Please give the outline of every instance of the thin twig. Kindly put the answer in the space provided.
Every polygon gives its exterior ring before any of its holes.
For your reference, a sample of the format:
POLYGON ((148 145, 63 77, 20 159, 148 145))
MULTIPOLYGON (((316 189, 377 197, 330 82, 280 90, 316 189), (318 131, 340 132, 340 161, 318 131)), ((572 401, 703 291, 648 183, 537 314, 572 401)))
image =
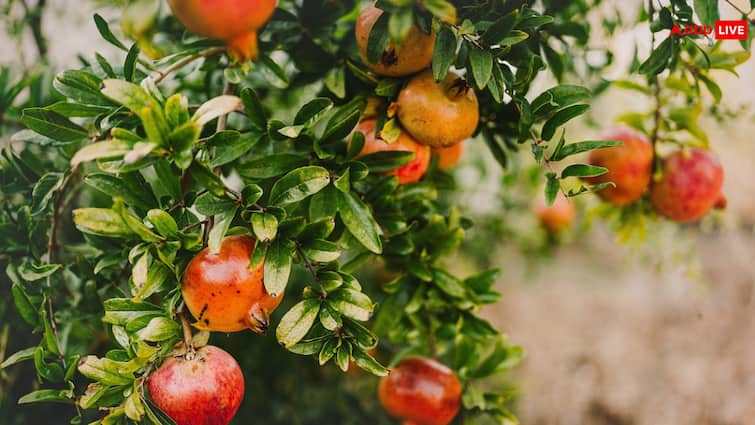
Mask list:
POLYGON ((176 62, 164 70, 158 70, 157 75, 154 80, 155 84, 159 83, 169 75, 196 60, 202 58, 207 58, 226 51, 224 47, 214 47, 186 57, 176 62))
POLYGON ((46 40, 42 31, 42 15, 43 15, 47 0, 39 0, 34 8, 35 9, 30 8, 26 0, 21 0, 21 3, 25 10, 27 18, 32 34, 39 56, 41 61, 46 62, 48 49, 46 40))
MULTIPOLYGON (((53 210, 50 233, 48 241, 47 252, 47 263, 51 264, 59 262, 59 253, 57 241, 57 232, 60 216, 62 213, 65 205, 66 191, 71 182, 78 174, 80 168, 78 164, 72 169, 70 174, 65 178, 60 188, 56 191, 57 197, 53 210)), ((64 368, 67 368, 65 357, 60 347, 60 341, 59 334, 55 320, 52 299, 49 293, 45 295, 49 318, 48 317, 55 339, 58 349, 61 362, 64 368)), ((52 288, 52 274, 47 276, 46 283, 49 292, 52 288)))
MULTIPOLYGON (((660 93, 660 83, 658 75, 654 75, 652 80, 653 84, 653 98, 655 103, 653 117, 653 128, 650 136, 653 152, 653 157, 654 159, 652 168, 654 172, 658 165, 657 145, 659 137, 659 133, 661 120, 661 107, 662 105, 660 93)), ((648 0, 648 10, 650 23, 652 21, 656 11, 652 0, 648 0)), ((655 45, 655 33, 651 31, 651 50, 655 45)))

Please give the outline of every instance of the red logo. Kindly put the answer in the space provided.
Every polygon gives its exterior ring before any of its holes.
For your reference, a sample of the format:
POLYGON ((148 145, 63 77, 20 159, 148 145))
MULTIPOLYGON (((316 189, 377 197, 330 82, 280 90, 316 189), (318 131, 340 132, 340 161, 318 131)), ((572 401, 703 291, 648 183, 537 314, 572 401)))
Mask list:
POLYGON ((743 20, 718 20, 715 24, 715 39, 723 39, 746 40, 748 36, 748 28, 747 21, 743 20))
POLYGON ((684 27, 680 27, 675 24, 669 33, 672 35, 682 36, 695 35, 709 35, 713 33, 713 28, 710 26, 692 25, 688 25, 684 27))

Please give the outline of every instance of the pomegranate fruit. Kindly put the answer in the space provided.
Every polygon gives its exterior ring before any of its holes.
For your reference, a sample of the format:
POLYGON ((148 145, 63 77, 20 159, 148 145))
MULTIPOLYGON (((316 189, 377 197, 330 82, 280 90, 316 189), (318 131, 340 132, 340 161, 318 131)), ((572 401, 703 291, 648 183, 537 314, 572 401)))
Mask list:
POLYGON ((645 135, 637 131, 627 128, 616 128, 602 135, 600 140, 619 141, 623 142, 622 146, 603 148, 592 151, 589 157, 589 164, 609 169, 607 173, 596 177, 585 178, 584 180, 591 184, 597 184, 607 182, 614 182, 615 187, 609 186, 595 193, 605 201, 615 205, 622 206, 631 203, 641 197, 645 192, 651 180, 653 159, 653 149, 652 145, 645 135))
POLYGON ((236 60, 242 62, 255 59, 258 53, 257 30, 263 26, 271 17, 276 6, 276 0, 168 0, 175 15, 187 29, 196 34, 207 37, 224 41, 231 56, 236 60))
POLYGON ((415 139, 420 143, 436 148, 448 147, 457 144, 471 136, 476 130, 479 120, 479 113, 477 96, 464 79, 450 71, 442 82, 436 83, 431 71, 428 70, 412 78, 408 84, 401 90, 396 104, 398 117, 404 129, 415 139))
POLYGON ((168 358, 147 380, 147 387, 153 402, 179 425, 228 425, 238 409, 244 396, 244 380, 242 372, 237 362, 230 354, 215 346, 205 346, 184 356, 168 358))
POLYGON ((382 405, 389 414, 404 421, 405 424, 427 425, 448 425, 454 418, 460 409, 461 401, 462 385, 453 371, 444 365, 432 359, 420 357, 406 357, 379 383, 379 398, 382 405))
POLYGON ((432 151, 433 155, 438 157, 438 168, 442 170, 448 170, 456 166, 459 162, 463 154, 465 142, 461 142, 454 145, 444 148, 433 149, 432 151))
POLYGON ((367 48, 370 32, 383 11, 371 4, 361 12, 357 20, 355 31, 357 43, 363 60, 369 69, 380 75, 392 77, 400 77, 418 72, 430 66, 433 55, 435 40, 435 33, 428 34, 423 32, 417 25, 412 26, 405 38, 400 45, 388 44, 377 63, 371 63, 367 58, 367 48))
POLYGON ((655 210, 661 215, 671 220, 682 223, 692 222, 700 218, 722 200, 721 189, 723 184, 724 172, 719 160, 713 153, 702 149, 689 149, 675 152, 663 160, 662 178, 651 185, 650 200, 655 210))
POLYGON ((278 305, 283 298, 283 294, 268 294, 264 286, 264 261, 253 269, 249 267, 251 256, 255 248, 255 240, 248 236, 239 235, 227 237, 222 241, 219 252, 215 255, 206 248, 197 254, 189 263, 183 276, 182 287, 183 298, 190 311, 197 321, 194 326, 201 330, 232 332, 248 328, 263 335, 268 327, 270 314, 278 305))
POLYGON ((559 192, 553 204, 548 207, 544 196, 538 196, 533 204, 534 211, 543 227, 550 233, 555 233, 563 231, 571 226, 576 216, 576 209, 573 202, 560 192, 559 192))
POLYGON ((407 164, 393 170, 388 171, 387 174, 392 174, 397 176, 400 184, 411 183, 419 181, 425 174, 429 166, 431 156, 431 152, 428 146, 420 145, 403 131, 394 143, 389 143, 377 137, 376 130, 377 121, 373 119, 363 121, 354 129, 364 134, 365 138, 364 146, 357 156, 360 157, 373 153, 385 151, 403 151, 414 152, 414 159, 407 164))

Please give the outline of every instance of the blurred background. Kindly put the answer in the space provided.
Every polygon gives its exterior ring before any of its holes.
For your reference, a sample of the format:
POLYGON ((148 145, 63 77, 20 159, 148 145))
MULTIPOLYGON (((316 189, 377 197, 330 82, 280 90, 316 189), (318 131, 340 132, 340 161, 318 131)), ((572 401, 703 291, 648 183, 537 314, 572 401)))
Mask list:
MULTIPOLYGON (((529 208, 533 192, 519 189, 536 186, 543 178, 524 157, 505 175, 479 140, 468 141, 464 163, 455 171, 460 189, 450 195, 478 225, 468 233, 463 250, 449 262, 460 275, 467 275, 480 266, 500 267, 504 272, 498 286, 505 296, 502 302, 485 311, 485 317, 509 332, 511 340, 526 347, 527 357, 514 376, 506 377, 517 389, 516 411, 524 425, 755 425, 755 306, 752 301, 755 276, 755 60, 738 67, 739 77, 723 72, 714 75, 725 93, 720 107, 701 121, 726 170, 725 190, 729 207, 705 218, 701 223, 685 226, 650 220, 627 224, 590 194, 578 198, 579 218, 573 229, 558 238, 550 238, 539 228, 529 208)), ((107 18, 117 17, 117 9, 101 9, 90 1, 50 0, 42 20, 49 42, 49 62, 57 70, 78 65, 77 55, 100 51, 106 58, 118 54, 100 38, 90 16, 97 10, 107 18)), ((589 120, 574 123, 568 131, 573 138, 594 139, 624 113, 647 110, 650 101, 639 93, 609 87, 595 99, 589 120)), ((606 79, 624 78, 636 43, 643 58, 651 42, 647 24, 617 30, 611 39, 593 33, 590 47, 614 53, 613 63, 604 71, 606 79)), ((17 24, 9 14, 0 21, 0 65, 33 70, 38 64, 32 33, 16 38, 5 35, 17 24)), ((630 23, 641 8, 639 1, 603 1, 590 18, 598 22, 605 16, 621 16, 630 23)), ((735 11, 721 1, 721 15, 736 19, 735 11)), ((0 385, 0 399, 5 406, 16 403, 6 397, 0 385)), ((724 49, 740 49, 736 42, 725 42, 724 49)), ((0 135, 0 146, 7 145, 10 134, 0 135)), ((540 89, 555 83, 544 77, 540 89)), ((272 389, 260 384, 249 392, 272 389)), ((349 398, 338 397, 339 402, 349 404, 349 398)), ((317 396, 299 393, 300 398, 317 396)), ((283 382, 276 389, 285 392, 283 382)))

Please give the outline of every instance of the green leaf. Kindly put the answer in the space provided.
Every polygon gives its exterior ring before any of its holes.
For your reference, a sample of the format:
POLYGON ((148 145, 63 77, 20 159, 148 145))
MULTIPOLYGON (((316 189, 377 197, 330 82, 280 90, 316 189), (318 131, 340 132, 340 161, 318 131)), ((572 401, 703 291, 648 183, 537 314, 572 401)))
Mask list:
POLYGON ((72 142, 90 137, 88 131, 82 127, 70 121, 64 116, 50 110, 39 108, 28 108, 23 110, 21 120, 27 127, 37 133, 54 140, 64 142, 72 142))
POLYGON ((157 184, 165 190, 175 202, 181 200, 183 195, 182 193, 180 180, 173 170, 171 164, 164 158, 157 161, 153 166, 157 178, 156 180, 157 184))
POLYGON ((377 223, 368 208, 361 199, 352 192, 344 193, 336 191, 338 195, 337 203, 339 216, 350 233, 366 248, 372 252, 378 254, 382 253, 382 243, 380 237, 380 230, 377 223))
POLYGON ((659 74, 664 70, 671 59, 671 57, 673 50, 673 37, 669 36, 656 48, 652 52, 648 59, 640 65, 639 72, 646 75, 650 76, 659 74))
POLYGON ((588 110, 591 106, 584 104, 577 104, 565 108, 559 111, 549 119, 547 120, 542 129, 541 136, 544 140, 551 140, 555 134, 557 129, 572 119, 582 114, 588 110))
POLYGON ((286 348, 292 347, 304 338, 309 331, 317 317, 320 309, 320 301, 315 299, 305 299, 293 306, 281 319, 276 331, 276 337, 280 345, 286 348))
POLYGON ((488 90, 496 102, 499 103, 503 102, 505 93, 506 85, 505 78, 503 72, 499 63, 494 63, 492 70, 491 78, 487 86, 488 90))
POLYGON ((158 235, 153 232, 139 219, 132 214, 125 206, 122 198, 116 198, 112 209, 121 216, 122 220, 130 230, 141 238, 144 242, 158 242, 162 239, 158 235))
POLYGON ((330 176, 327 169, 317 166, 306 166, 294 170, 279 179, 272 187, 270 193, 270 203, 274 205, 285 205, 303 200, 303 199, 320 191, 330 183, 330 176))
POLYGON ((104 105, 109 106, 113 104, 100 92, 102 79, 88 72, 80 70, 66 70, 56 75, 53 81, 53 87, 64 96, 78 103, 93 105, 104 105))
POLYGON ((569 177, 593 177, 602 175, 607 173, 608 169, 603 167, 595 166, 584 164, 571 164, 564 169, 561 174, 561 179, 569 177))
POLYGON ((105 314, 103 318, 103 322, 115 325, 127 326, 131 323, 139 319, 144 319, 143 327, 154 317, 164 315, 162 308, 150 303, 144 302, 140 302, 127 298, 112 298, 104 301, 105 314))
POLYGON ((619 141, 582 141, 584 142, 579 142, 563 145, 551 154, 550 161, 559 161, 564 159, 569 156, 588 151, 603 148, 621 146, 624 144, 619 141))
POLYGON ((188 169, 188 174, 199 184, 217 196, 223 196, 226 191, 225 184, 219 176, 215 174, 205 165, 195 161, 193 161, 188 169))
POLYGON ((73 211, 73 219, 76 226, 81 232, 110 237, 129 237, 134 235, 134 233, 121 217, 121 215, 111 209, 97 208, 81 208, 73 211))
POLYGON ((339 258, 341 253, 337 244, 326 240, 316 239, 303 244, 302 249, 306 257, 312 261, 326 263, 334 261, 339 258))
POLYGON ((102 173, 92 173, 84 177, 84 182, 88 185, 112 197, 122 197, 127 204, 134 206, 152 207, 157 206, 157 201, 149 187, 143 181, 141 177, 138 173, 123 173, 120 178, 110 174, 102 173))
POLYGON ((446 294, 452 297, 461 299, 466 297, 466 293, 465 288, 460 280, 442 269, 433 269, 433 283, 446 294))
POLYGON ((138 334, 141 339, 151 342, 159 342, 171 339, 179 336, 180 330, 180 325, 174 321, 165 317, 156 317, 151 320, 147 326, 140 330, 138 334))
POLYGON ((242 106, 242 100, 238 97, 230 95, 221 95, 209 100, 201 105, 197 110, 192 117, 193 122, 194 121, 201 127, 210 121, 223 115, 228 114, 241 108, 242 106))
POLYGON ((321 97, 313 99, 304 105, 297 113, 294 119, 294 125, 303 125, 308 123, 317 121, 320 117, 332 107, 333 103, 330 99, 321 97))
POLYGON ((157 106, 157 101, 138 85, 127 81, 115 79, 107 79, 102 81, 101 86, 101 93, 110 99, 126 107, 130 110, 138 115, 142 118, 142 109, 151 106, 157 106))
POLYGON ((125 59, 123 68, 124 78, 128 81, 133 81, 136 73, 136 66, 140 50, 137 43, 134 43, 128 51, 125 59))
POLYGON ((33 305, 26 291, 18 284, 14 283, 12 286, 12 294, 16 308, 21 316, 29 325, 36 326, 39 321, 39 316, 37 310, 33 305))
POLYGON ((18 363, 33 359, 37 346, 33 346, 19 351, 7 357, 0 365, 0 369, 4 369, 18 363))
POLYGON ((517 21, 519 11, 515 10, 497 19, 484 33, 480 41, 487 46, 498 44, 504 44, 500 42, 504 37, 510 33, 517 21))
POLYGON ((106 107, 90 105, 85 105, 77 103, 72 103, 64 101, 60 101, 46 107, 43 109, 57 113, 66 117, 95 117, 108 112, 112 109, 106 107))
POLYGON ((115 36, 110 29, 107 21, 98 14, 94 14, 94 20, 98 31, 102 37, 104 39, 120 49, 124 51, 128 50, 124 44, 119 40, 115 36))
POLYGON ((339 99, 344 99, 346 95, 346 91, 345 70, 342 66, 338 66, 330 69, 325 76, 324 83, 328 90, 339 99))
POLYGON ((291 270, 294 248, 290 242, 279 238, 269 244, 265 258, 264 269, 264 283, 266 291, 272 296, 275 297, 283 293, 287 285, 291 270))
POLYGON ((31 204, 33 208, 32 215, 36 215, 46 210, 54 195, 62 183, 63 179, 63 173, 46 173, 36 183, 32 191, 32 195, 31 204))
POLYGON ((390 13, 382 13, 373 26, 368 37, 368 41, 366 49, 366 56, 369 63, 374 64, 378 63, 388 45, 390 36, 388 28, 390 17, 390 13))
POLYGON ((704 25, 713 26, 716 20, 720 18, 719 14, 718 5, 718 0, 694 0, 694 7, 695 11, 700 18, 700 22, 704 25))
POLYGON ((330 293, 328 297, 328 303, 336 310, 346 317, 359 321, 366 321, 370 319, 374 310, 374 305, 369 297, 364 293, 348 288, 342 287, 330 293))
POLYGON ((500 42, 501 45, 506 46, 511 46, 523 42, 529 38, 529 34, 523 31, 517 30, 513 30, 504 38, 500 42))
POLYGON ((242 163, 237 166, 237 170, 241 176, 253 179, 265 179, 281 175, 295 168, 303 165, 307 163, 307 158, 297 154, 285 153, 279 153, 261 157, 257 159, 242 163))
POLYGON ((167 238, 173 239, 178 236, 178 227, 176 222, 170 214, 162 210, 157 209, 153 209, 147 212, 147 218, 159 234, 167 238))
POLYGON ((75 166, 83 162, 91 161, 97 159, 113 159, 122 157, 131 151, 132 147, 132 144, 127 142, 115 139, 107 141, 93 143, 85 146, 78 151, 76 153, 71 160, 71 165, 75 166))
POLYGON ((259 58, 259 62, 266 68, 285 85, 288 85, 288 78, 286 74, 284 69, 275 62, 270 56, 262 54, 259 58))
POLYGON ((105 358, 99 358, 90 355, 84 358, 79 364, 78 369, 83 375, 91 379, 106 385, 112 385, 116 386, 123 385, 129 385, 133 382, 134 378, 131 373, 121 373, 121 369, 126 364, 105 358))
POLYGON ((414 25, 414 15, 411 9, 403 8, 397 10, 390 14, 390 18, 388 24, 388 31, 390 35, 390 39, 395 43, 399 44, 403 42, 411 29, 414 25))
POLYGON ((42 402, 57 402, 69 404, 74 404, 73 396, 69 390, 62 390, 45 389, 34 391, 23 396, 17 401, 21 405, 42 402))
POLYGON ((559 85, 547 90, 536 97, 531 104, 532 113, 538 116, 544 117, 557 110, 576 103, 590 98, 591 94, 590 90, 582 86, 568 85, 559 85))
POLYGON ((322 307, 319 313, 319 319, 324 328, 330 331, 334 331, 339 328, 343 326, 343 322, 339 313, 336 311, 326 303, 322 305, 322 307))
POLYGON ((219 197, 209 192, 207 192, 197 197, 194 203, 194 206, 199 213, 206 216, 210 216, 222 213, 231 209, 236 205, 237 202, 227 197, 219 197))
POLYGON ((380 151, 366 155, 358 159, 359 161, 365 163, 371 172, 378 173, 393 170, 401 167, 411 162, 415 158, 415 153, 410 151, 380 151))
POLYGON ((387 369, 379 363, 370 355, 364 350, 360 348, 355 348, 352 354, 354 361, 357 366, 370 373, 377 376, 387 376, 389 373, 388 369, 387 369))
POLYGON ((236 214, 238 208, 235 205, 234 207, 216 215, 214 225, 210 231, 208 237, 208 247, 212 253, 218 253, 220 250, 220 245, 228 230, 236 214))
POLYGON ((438 82, 442 81, 446 76, 456 57, 456 53, 458 41, 454 32, 447 26, 442 26, 441 30, 438 32, 435 43, 432 64, 432 68, 434 79, 438 82))
POLYGON ((446 0, 424 0, 422 4, 430 13, 444 23, 452 25, 456 24, 457 12, 453 4, 446 0))
POLYGON ((706 75, 701 72, 697 75, 698 79, 703 82, 706 87, 713 97, 716 103, 720 103, 722 96, 722 91, 719 85, 714 81, 706 75))
POLYGON ((265 242, 275 239, 278 227, 278 220, 275 215, 269 213, 253 212, 251 218, 251 222, 253 231, 258 241, 265 242))
POLYGON ((320 143, 325 144, 329 142, 340 140, 348 136, 359 122, 364 104, 363 102, 355 102, 343 106, 334 113, 328 122, 320 143))
POLYGON ((546 176, 547 180, 545 190, 545 194, 546 204, 549 206, 553 205, 556 198, 560 189, 560 181, 555 173, 550 172, 546 176))
MULTIPOLYGON (((137 287, 134 296, 133 301, 138 302, 142 301, 161 289, 171 274, 171 271, 166 266, 161 263, 153 261, 147 272, 141 287, 137 284, 135 276, 134 280, 137 287)), ((140 260, 146 264, 148 256, 144 255, 140 260)), ((134 276, 136 273, 136 265, 134 268, 134 276)))
POLYGON ((240 96, 243 104, 245 113, 250 119, 254 127, 259 130, 265 130, 267 127, 267 117, 263 107, 256 93, 253 89, 247 87, 241 90, 240 96))
POLYGON ((472 75, 476 85, 479 90, 484 89, 491 77, 493 65, 493 55, 488 51, 473 47, 469 51, 469 65, 472 71, 472 75))
POLYGON ((311 222, 322 218, 333 218, 337 212, 338 196, 337 190, 333 186, 328 186, 310 198, 309 215, 311 222))

